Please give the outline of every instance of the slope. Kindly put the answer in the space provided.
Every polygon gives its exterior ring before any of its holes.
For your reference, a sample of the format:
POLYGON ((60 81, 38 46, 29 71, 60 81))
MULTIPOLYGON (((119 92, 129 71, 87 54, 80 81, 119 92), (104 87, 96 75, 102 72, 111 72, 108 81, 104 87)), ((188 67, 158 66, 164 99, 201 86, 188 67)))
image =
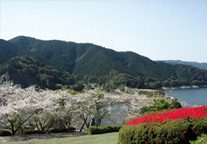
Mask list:
POLYGON ((147 58, 131 52, 117 52, 113 50, 104 48, 103 47, 91 44, 79 44, 72 42, 67 42, 55 40, 47 41, 40 40, 28 37, 20 36, 9 41, 14 44, 22 47, 26 47, 27 49, 41 57, 42 57, 48 60, 52 63, 54 67, 60 70, 64 70, 79 76, 79 77, 90 76, 94 76, 98 77, 107 75, 113 70, 123 73, 127 73, 133 76, 147 75, 147 76, 156 78, 161 79, 165 79, 171 76, 177 77, 172 70, 171 65, 166 64, 161 62, 155 62, 147 58))
POLYGON ((0 39, 0 65, 4 63, 12 58, 16 57, 17 56, 27 56, 32 57, 39 60, 46 65, 52 66, 52 63, 51 63, 46 59, 39 56, 35 54, 26 48, 21 46, 15 45, 9 42, 2 39, 0 39))
POLYGON ((14 84, 21 84, 23 88, 24 87, 27 87, 31 85, 37 85, 43 88, 46 88, 55 89, 57 84, 66 85, 71 85, 75 83, 75 81, 73 77, 67 72, 65 72, 59 71, 51 67, 47 66, 36 60, 30 57, 26 56, 27 57, 15 57, 11 59, 2 65, 0 67, 0 75, 7 73, 14 84))
POLYGON ((163 60, 163 62, 171 64, 180 64, 189 65, 202 69, 207 70, 207 63, 202 63, 194 62, 190 62, 178 60, 163 60))
POLYGON ((31 56, 33 55, 30 51, 25 48, 21 47, 19 47, 2 39, 0 39, 0 65, 12 58, 16 56, 21 56, 26 55, 31 56))
POLYGON ((96 45, 88 43, 80 44, 72 42, 68 42, 56 40, 52 40, 46 41, 24 36, 19 36, 8 41, 20 47, 24 47, 28 50, 35 55, 37 55, 43 59, 46 59, 55 68, 62 71, 67 71, 72 74, 77 76, 79 80, 84 80, 87 82, 93 80, 93 82, 102 81, 101 83, 105 82, 109 82, 113 85, 115 83, 110 81, 114 80, 118 80, 117 78, 112 78, 116 75, 106 76, 111 74, 109 72, 115 71, 122 76, 126 78, 125 80, 119 79, 125 83, 127 78, 134 85, 140 85, 140 80, 142 88, 159 88, 162 86, 168 86, 189 85, 196 84, 198 85, 203 84, 207 84, 207 71, 195 68, 191 66, 179 65, 173 65, 162 62, 157 62, 153 61, 148 58, 132 52, 119 52, 96 45), (137 79, 134 80, 130 77, 134 77, 137 79))

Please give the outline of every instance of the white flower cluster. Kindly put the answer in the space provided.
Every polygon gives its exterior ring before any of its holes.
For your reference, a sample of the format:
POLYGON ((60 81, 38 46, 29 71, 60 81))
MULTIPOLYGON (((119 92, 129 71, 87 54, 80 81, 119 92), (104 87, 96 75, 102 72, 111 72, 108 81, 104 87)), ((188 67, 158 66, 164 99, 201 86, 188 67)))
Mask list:
POLYGON ((47 132, 52 128, 57 127, 68 127, 77 123, 82 123, 82 127, 87 126, 87 128, 92 124, 99 126, 104 118, 113 115, 112 111, 118 108, 123 110, 128 114, 124 116, 130 117, 138 114, 140 108, 147 103, 149 103, 153 100, 151 100, 145 96, 138 94, 138 90, 132 93, 117 92, 113 93, 100 92, 100 90, 91 90, 80 93, 74 95, 67 90, 59 90, 55 91, 49 90, 42 90, 38 92, 34 90, 28 89, 22 89, 17 87, 13 87, 6 85, 0 85, 0 119, 1 121, 0 126, 3 128, 7 127, 11 129, 14 135, 23 125, 33 127, 33 129, 38 129, 47 132), (117 107, 117 103, 124 103, 124 105, 120 107, 120 106, 117 107))

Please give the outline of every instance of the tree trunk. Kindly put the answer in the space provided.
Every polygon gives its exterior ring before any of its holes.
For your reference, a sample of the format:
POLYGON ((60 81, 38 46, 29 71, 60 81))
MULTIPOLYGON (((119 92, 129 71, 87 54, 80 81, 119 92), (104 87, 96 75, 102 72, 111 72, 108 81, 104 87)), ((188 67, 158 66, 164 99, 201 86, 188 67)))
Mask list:
POLYGON ((95 119, 91 119, 90 126, 96 126, 96 124, 95 119))
POLYGON ((84 118, 84 120, 78 132, 82 132, 82 128, 83 130, 85 123, 86 125, 87 118, 84 118))
POLYGON ((13 122, 9 122, 11 123, 11 127, 12 135, 16 135, 14 134, 16 133, 14 129, 16 129, 14 127, 14 123, 13 122))

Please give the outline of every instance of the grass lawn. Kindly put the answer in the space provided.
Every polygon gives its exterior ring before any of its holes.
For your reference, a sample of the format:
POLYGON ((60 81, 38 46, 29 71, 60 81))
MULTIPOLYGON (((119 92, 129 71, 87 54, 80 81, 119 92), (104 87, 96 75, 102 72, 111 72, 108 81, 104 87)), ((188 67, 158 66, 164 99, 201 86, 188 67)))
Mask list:
POLYGON ((118 140, 118 132, 114 132, 116 133, 111 133, 95 135, 91 135, 76 137, 61 138, 53 139, 36 140, 29 141, 9 142, 2 143, 5 144, 117 144, 118 140))

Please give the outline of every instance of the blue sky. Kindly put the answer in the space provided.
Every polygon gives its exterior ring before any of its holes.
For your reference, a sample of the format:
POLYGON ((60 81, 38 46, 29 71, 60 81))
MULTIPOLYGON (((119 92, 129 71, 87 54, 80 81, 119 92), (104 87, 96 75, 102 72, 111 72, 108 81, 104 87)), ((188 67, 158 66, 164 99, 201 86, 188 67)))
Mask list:
POLYGON ((113 49, 117 51, 131 51, 147 57, 153 60, 178 60, 203 62, 207 62, 207 0, 97 0, 99 1, 91 0, 27 0, 0 0, 0 38, 3 39, 8 40, 17 36, 22 35, 33 37, 40 39, 47 40, 55 39, 67 41, 72 41, 80 43, 93 43, 104 47, 113 49))

